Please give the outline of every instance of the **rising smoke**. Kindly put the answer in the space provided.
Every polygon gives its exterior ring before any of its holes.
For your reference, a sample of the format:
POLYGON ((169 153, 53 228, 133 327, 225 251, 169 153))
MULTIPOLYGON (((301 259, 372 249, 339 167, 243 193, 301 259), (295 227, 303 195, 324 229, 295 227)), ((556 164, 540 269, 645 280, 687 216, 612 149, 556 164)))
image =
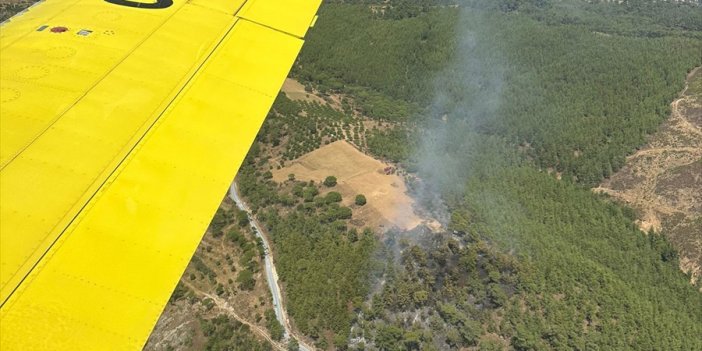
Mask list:
POLYGON ((474 8, 461 7, 456 25, 454 44, 455 50, 452 60, 435 78, 433 98, 419 129, 419 147, 411 158, 417 165, 420 180, 415 187, 416 195, 422 207, 443 224, 447 224, 449 216, 444 200, 460 201, 459 197, 464 193, 466 180, 471 171, 471 160, 479 157, 480 145, 484 139, 477 136, 498 113, 503 89, 505 57, 501 54, 491 27, 489 16, 474 8))
MULTIPOLYGON (((494 157, 495 153, 486 152, 491 146, 500 147, 501 143, 488 136, 491 123, 497 120, 501 105, 507 61, 501 50, 490 13, 474 6, 459 7, 452 45, 454 50, 450 62, 434 77, 430 103, 419 120, 417 131, 418 145, 408 159, 416 166, 418 179, 409 185, 412 195, 418 202, 417 210, 424 216, 436 219, 446 229, 450 220, 449 204, 460 203, 467 186, 468 178, 487 163, 480 159, 494 157)), ((375 260, 381 267, 371 275, 371 296, 378 293, 391 277, 394 270, 400 266, 402 253, 408 245, 416 245, 425 249, 446 244, 446 235, 434 235, 429 229, 421 226, 407 232, 392 230, 384 235, 383 243, 376 254, 375 260)), ((488 194, 483 191, 481 204, 490 208, 505 199, 498 194, 488 194)))

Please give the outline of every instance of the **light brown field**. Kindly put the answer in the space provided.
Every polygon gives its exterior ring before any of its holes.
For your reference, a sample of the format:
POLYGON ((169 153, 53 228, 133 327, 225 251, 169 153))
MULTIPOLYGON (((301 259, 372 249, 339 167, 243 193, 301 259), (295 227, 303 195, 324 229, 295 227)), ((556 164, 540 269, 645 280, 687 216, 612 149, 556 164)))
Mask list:
POLYGON ((297 81, 291 78, 286 78, 281 90, 288 98, 292 100, 312 102, 317 102, 321 104, 325 104, 325 100, 318 96, 310 93, 306 92, 303 85, 297 81))
POLYGON ((607 193, 635 209, 639 218, 637 223, 642 230, 647 231, 652 229, 667 236, 681 255, 680 264, 683 271, 691 273, 693 282, 702 277, 702 69, 695 69, 688 77, 688 86, 671 105, 671 116, 651 138, 646 146, 629 157, 624 167, 593 190, 607 193))
POLYGON ((355 208, 352 224, 360 227, 412 229, 423 222, 413 211, 414 200, 407 195, 407 189, 403 179, 397 175, 384 175, 383 168, 390 166, 364 154, 345 141, 338 141, 322 147, 295 160, 287 167, 273 171, 273 179, 278 182, 282 182, 288 179, 288 174, 294 174, 297 180, 321 182, 328 176, 332 175, 337 178, 337 185, 329 190, 341 193, 343 198, 343 204, 355 208), (367 205, 358 208, 353 204, 356 194, 364 194, 367 199, 367 205))

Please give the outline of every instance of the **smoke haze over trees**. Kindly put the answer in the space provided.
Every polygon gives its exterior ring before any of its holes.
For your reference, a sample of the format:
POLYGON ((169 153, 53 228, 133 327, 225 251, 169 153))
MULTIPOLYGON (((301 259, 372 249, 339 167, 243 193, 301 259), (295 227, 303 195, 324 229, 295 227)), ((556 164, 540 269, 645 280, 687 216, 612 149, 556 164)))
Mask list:
MULTIPOLYGON (((660 2, 593 3, 574 1, 466 1, 455 7, 446 2, 418 1, 364 1, 372 7, 341 0, 325 6, 294 73, 323 92, 340 92, 356 98, 354 107, 373 118, 390 122, 391 130, 369 131, 368 147, 377 155, 400 162, 423 180, 413 186, 417 194, 441 194, 440 201, 427 197, 438 212, 446 209, 449 228, 463 234, 467 245, 492 245, 518 258, 519 263, 510 267, 497 258, 492 269, 501 272, 517 267, 514 279, 481 282, 479 272, 473 282, 455 287, 461 294, 445 295, 450 280, 428 282, 426 277, 452 273, 452 264, 429 265, 424 275, 414 275, 407 268, 419 264, 417 255, 404 256, 398 275, 410 278, 390 280, 382 292, 371 297, 372 312, 366 310, 352 335, 379 349, 445 348, 476 345, 498 349, 696 349, 702 347, 696 335, 702 333, 702 298, 679 271, 676 254, 662 236, 644 234, 634 227, 632 211, 590 192, 588 188, 623 165, 623 160, 669 115, 669 103, 681 88, 686 72, 700 63, 700 7, 660 2), (409 305, 395 304, 408 291, 416 291, 415 283, 435 299, 418 297, 409 305), (490 294, 498 296, 499 304, 480 302, 490 294), (457 310, 458 320, 445 310, 448 305, 457 310), (497 347, 487 334, 500 336, 497 347), (432 319, 444 327, 432 329, 432 319)), ((416 248, 432 252, 450 243, 436 243, 416 248)))
MULTIPOLYGON (((698 6, 653 1, 503 0, 489 1, 371 0, 326 2, 292 73, 310 91, 344 97, 341 109, 279 97, 238 175, 239 188, 270 237, 293 326, 320 349, 357 350, 452 350, 472 347, 484 350, 556 350, 567 349, 702 350, 702 297, 679 270, 677 254, 663 236, 637 230, 634 211, 591 192, 588 188, 621 167, 624 159, 669 115, 669 103, 681 88, 686 71, 701 63, 702 12, 698 6), (446 228, 439 234, 424 230, 378 234, 349 224, 364 201, 343 204, 337 185, 299 181, 292 175, 280 184, 273 181, 271 170, 324 144, 351 135, 355 144, 409 173, 409 187, 428 211, 442 220, 446 228), (268 159, 273 148, 281 152, 274 165, 268 159), (366 127, 358 115, 372 119, 374 127, 366 127)), ((247 329, 222 317, 203 323, 211 350, 228 347, 247 329)), ((246 217, 225 219, 245 225, 246 217)), ((220 215, 211 225, 222 226, 220 215)), ((253 341, 242 336, 241 346, 253 341)))

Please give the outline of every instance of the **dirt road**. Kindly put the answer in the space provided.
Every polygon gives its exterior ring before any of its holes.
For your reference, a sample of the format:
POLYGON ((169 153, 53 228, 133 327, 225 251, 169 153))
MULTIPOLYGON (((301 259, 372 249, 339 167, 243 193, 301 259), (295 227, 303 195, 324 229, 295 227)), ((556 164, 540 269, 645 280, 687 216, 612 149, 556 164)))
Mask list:
POLYGON ((276 350, 282 351, 286 351, 287 349, 284 345, 272 339, 270 335, 263 329, 256 325, 249 322, 237 314, 232 306, 229 305, 227 301, 215 295, 210 294, 201 290, 195 286, 183 280, 180 281, 194 292, 201 297, 208 298, 212 300, 217 308, 224 312, 229 316, 248 326, 253 332, 267 340, 276 350))
POLYGON ((300 351, 313 351, 316 349, 305 343, 300 336, 296 334, 292 328, 287 314, 284 305, 280 287, 278 281, 278 275, 273 260, 271 245, 267 237, 265 236, 261 226, 253 215, 244 201, 240 198, 237 187, 234 181, 230 188, 229 196, 236 204, 239 209, 245 211, 247 214, 254 233, 262 240, 264 247, 264 258, 266 275, 270 291, 273 297, 273 305, 276 317, 284 328, 285 332, 285 339, 292 337, 298 342, 300 351))

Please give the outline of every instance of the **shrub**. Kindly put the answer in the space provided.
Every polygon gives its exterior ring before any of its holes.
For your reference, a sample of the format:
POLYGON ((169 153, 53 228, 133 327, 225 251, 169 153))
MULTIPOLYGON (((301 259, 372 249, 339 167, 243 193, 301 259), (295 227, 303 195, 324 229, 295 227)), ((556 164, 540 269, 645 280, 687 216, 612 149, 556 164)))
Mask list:
POLYGON ((334 176, 329 176, 324 180, 323 184, 328 187, 334 187, 337 183, 337 178, 334 176))

